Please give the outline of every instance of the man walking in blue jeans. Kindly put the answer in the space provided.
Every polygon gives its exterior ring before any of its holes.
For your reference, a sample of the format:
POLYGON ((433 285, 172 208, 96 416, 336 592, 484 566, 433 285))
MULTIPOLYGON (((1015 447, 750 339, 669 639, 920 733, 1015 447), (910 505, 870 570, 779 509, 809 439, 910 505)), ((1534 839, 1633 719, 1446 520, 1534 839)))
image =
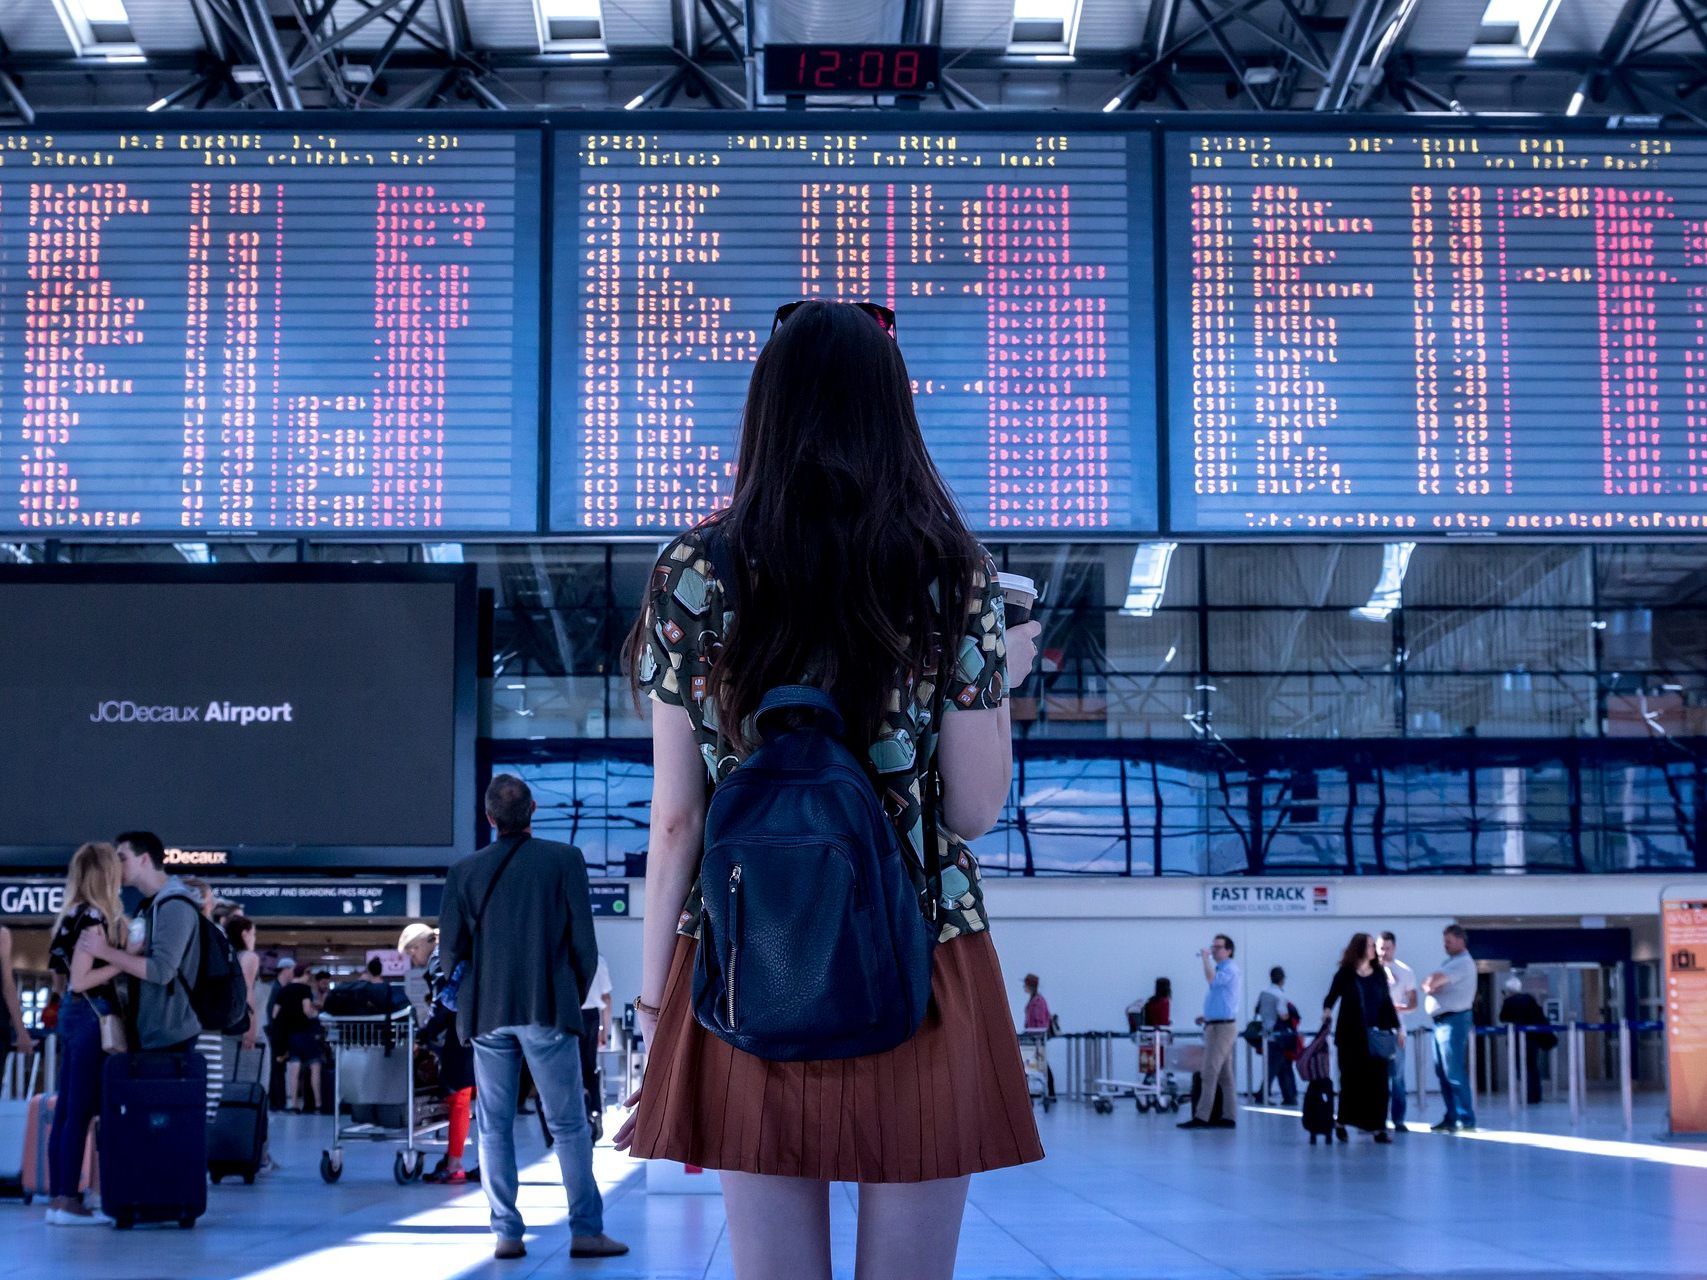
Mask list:
POLYGON ((465 960, 469 966, 457 993, 457 1033, 473 1046, 483 1188, 490 1203, 496 1259, 523 1258, 525 1225, 516 1205, 518 1177, 514 1136, 521 1066, 525 1059, 535 1083, 569 1200, 572 1258, 613 1257, 629 1252, 627 1246, 604 1235, 602 1200, 592 1168, 593 1140, 581 1080, 580 1038, 584 1031, 581 1007, 596 974, 597 958, 585 864, 578 849, 532 837, 533 797, 521 778, 500 774, 493 779, 485 795, 485 812, 500 837, 495 843, 449 868, 441 920, 441 966, 450 974, 465 960))
POLYGON ((1476 1129, 1469 1069, 1469 1038, 1473 1031, 1473 1010, 1477 981, 1475 963, 1469 953, 1466 932, 1458 923, 1446 926, 1442 939, 1447 956, 1438 970, 1428 976, 1423 983, 1426 1010, 1434 1022, 1434 1062, 1445 1105, 1445 1115, 1433 1130, 1446 1133, 1476 1129))
POLYGON ((1407 1095, 1408 1087, 1406 1064, 1409 1037, 1427 1025, 1422 1013, 1419 984, 1411 967, 1397 957, 1396 935, 1391 931, 1383 931, 1378 942, 1378 954, 1388 979, 1390 995, 1400 1019, 1398 1050, 1390 1061, 1389 1072, 1390 1112, 1395 1133, 1406 1134, 1407 1095))

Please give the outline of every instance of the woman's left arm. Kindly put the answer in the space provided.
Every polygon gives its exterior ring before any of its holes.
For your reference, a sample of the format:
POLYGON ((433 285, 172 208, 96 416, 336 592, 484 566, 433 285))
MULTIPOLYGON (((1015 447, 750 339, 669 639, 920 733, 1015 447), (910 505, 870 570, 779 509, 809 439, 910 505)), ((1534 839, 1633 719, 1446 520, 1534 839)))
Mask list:
POLYGON ((74 994, 82 994, 106 983, 120 975, 120 970, 113 966, 96 962, 90 953, 80 950, 73 952, 68 988, 74 994))
POLYGON ((87 955, 118 972, 143 980, 147 980, 148 970, 148 958, 144 955, 113 947, 97 929, 85 929, 76 943, 76 954, 87 955))
POLYGON ((258 975, 260 964, 260 956, 252 950, 239 953, 239 964, 245 980, 249 1013, 249 1024, 241 1039, 240 1046, 244 1051, 253 1050, 257 1045, 261 1018, 259 1004, 258 975))

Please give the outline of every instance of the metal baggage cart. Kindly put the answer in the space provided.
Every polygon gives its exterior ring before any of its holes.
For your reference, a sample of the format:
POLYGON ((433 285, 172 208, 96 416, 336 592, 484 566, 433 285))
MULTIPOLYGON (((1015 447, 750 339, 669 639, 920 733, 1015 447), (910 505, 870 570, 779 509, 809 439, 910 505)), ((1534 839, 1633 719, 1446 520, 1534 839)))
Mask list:
POLYGON ((415 1067, 416 1029, 415 1011, 410 1005, 387 1014, 338 1016, 322 1014, 319 1021, 334 1056, 333 1085, 332 1145, 321 1154, 320 1174, 324 1182, 337 1183, 343 1171, 343 1143, 350 1142, 397 1143, 400 1148, 394 1157, 393 1176, 403 1186, 420 1178, 423 1171, 425 1150, 442 1145, 430 1141, 431 1136, 448 1128, 448 1118, 441 1088, 419 1088, 415 1067), (343 1095, 348 1069, 356 1060, 356 1053, 402 1054, 404 1085, 400 1096, 375 1100, 374 1105, 400 1105, 402 1125, 356 1123, 343 1115, 343 1095))
POLYGON ((1178 1111, 1189 1094, 1191 1072, 1201 1068, 1202 1050, 1201 1037, 1191 1033, 1176 1033, 1169 1028, 1143 1027, 1129 1037, 1134 1042, 1136 1071, 1133 1079, 1099 1078, 1093 1082, 1092 1105, 1097 1114, 1110 1114, 1117 1100, 1131 1099, 1140 1113, 1178 1111))
POLYGON ((1018 1033, 1019 1045, 1024 1066, 1029 1097, 1048 1113, 1055 1100, 1050 1095, 1048 1088, 1049 1066, 1047 1054, 1048 1032, 1040 1030, 1027 1030, 1018 1033))

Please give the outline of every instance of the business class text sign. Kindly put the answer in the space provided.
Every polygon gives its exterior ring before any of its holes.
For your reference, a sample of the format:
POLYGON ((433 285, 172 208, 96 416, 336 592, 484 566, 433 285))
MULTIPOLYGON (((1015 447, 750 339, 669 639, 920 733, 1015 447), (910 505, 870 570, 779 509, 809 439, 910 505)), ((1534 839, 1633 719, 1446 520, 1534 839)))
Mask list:
POLYGON ((1210 916, 1308 916, 1334 914, 1335 909, 1335 890, 1331 881, 1265 881, 1205 882, 1205 913, 1210 916))

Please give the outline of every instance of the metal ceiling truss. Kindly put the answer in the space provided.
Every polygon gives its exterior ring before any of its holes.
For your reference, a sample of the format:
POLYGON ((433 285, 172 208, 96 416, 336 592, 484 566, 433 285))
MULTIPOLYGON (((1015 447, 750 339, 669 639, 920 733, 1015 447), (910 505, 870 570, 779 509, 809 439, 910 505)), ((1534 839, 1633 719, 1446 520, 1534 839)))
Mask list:
POLYGON ((1707 107, 1698 98, 1707 85, 1707 3, 1702 0, 1626 0, 1604 43, 1598 63, 1583 73, 1568 108, 1574 114, 1588 101, 1605 102, 1613 92, 1635 113, 1680 115, 1699 127, 1707 127, 1707 107), (1668 51, 1676 60, 1681 42, 1686 61, 1669 72, 1652 61, 1668 51))
MULTIPOLYGON (((1406 36, 1428 0, 1152 0, 1136 49, 1080 49, 1069 64, 994 48, 945 50, 937 100, 943 108, 983 110, 1015 78, 1048 76, 1061 81, 1063 98, 1112 110, 1463 111, 1461 102, 1548 111, 1655 114, 1707 126, 1707 0, 1625 0, 1600 48, 1571 52, 1546 43, 1534 59, 1495 59, 1409 50, 1406 36)), ((632 108, 753 109, 760 101, 755 5, 786 0, 671 0, 670 44, 612 49, 602 53, 476 49, 463 0, 184 0, 199 23, 203 49, 117 61, 89 55, 16 54, 0 42, 0 113, 30 124, 44 103, 83 105, 97 83, 103 107, 136 83, 136 104, 155 110, 246 107, 277 110, 581 105, 630 97, 632 108), (525 93, 504 77, 527 77, 525 93)), ((943 0, 904 0, 899 37, 907 43, 936 43, 943 28, 943 0)))
POLYGON ((1245 106, 1261 111, 1309 109, 1324 112, 1360 110, 1397 101, 1387 66, 1423 0, 1356 0, 1348 12, 1339 12, 1325 0, 1158 0, 1152 7, 1136 67, 1116 88, 1107 109, 1152 109, 1160 100, 1178 110, 1211 109, 1245 106))

